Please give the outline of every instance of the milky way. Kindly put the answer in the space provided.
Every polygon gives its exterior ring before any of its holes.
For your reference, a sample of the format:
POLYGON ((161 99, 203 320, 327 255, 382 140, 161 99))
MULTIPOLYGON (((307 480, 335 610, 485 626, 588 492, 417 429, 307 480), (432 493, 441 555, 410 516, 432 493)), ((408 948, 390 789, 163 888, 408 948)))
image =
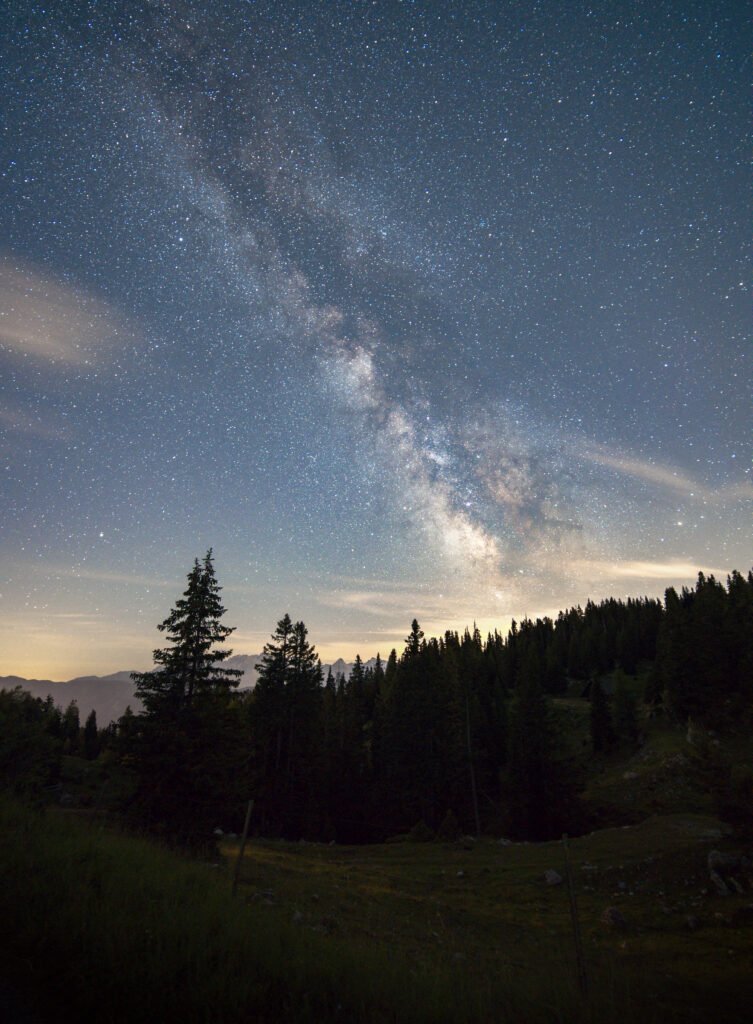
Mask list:
POLYGON ((304 618, 323 654, 369 656, 399 644, 415 614, 429 634, 478 621, 485 630, 599 596, 652 593, 690 581, 698 567, 721 573, 753 565, 753 350, 751 344, 747 165, 751 26, 740 3, 291 3, 270 3, 117 3, 6 4, 0 25, 3 108, 0 165, 0 428, 2 432, 2 671, 58 675, 147 666, 155 632, 194 557, 213 546, 237 651, 257 651, 283 612, 304 618))

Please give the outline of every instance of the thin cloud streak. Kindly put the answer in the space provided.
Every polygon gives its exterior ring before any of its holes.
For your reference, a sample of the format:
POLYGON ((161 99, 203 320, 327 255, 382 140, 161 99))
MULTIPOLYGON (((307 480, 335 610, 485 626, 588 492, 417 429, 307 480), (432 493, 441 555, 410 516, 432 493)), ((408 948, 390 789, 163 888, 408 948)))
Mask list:
POLYGON ((729 570, 715 567, 701 565, 697 562, 679 561, 656 562, 635 560, 621 562, 613 561, 584 560, 572 562, 568 567, 569 571, 588 580, 615 579, 634 579, 658 581, 675 581, 679 582, 695 579, 699 571, 718 577, 725 577, 729 570))
POLYGON ((182 578, 170 580, 151 578, 146 576, 93 568, 72 566, 34 566, 32 570, 46 577, 109 583, 115 583, 146 588, 161 588, 180 587, 182 583, 182 578))
POLYGON ((33 417, 23 410, 9 406, 0 409, 0 428, 12 433, 53 442, 64 442, 70 440, 72 435, 68 427, 47 420, 43 420, 38 413, 33 417))
POLYGON ((729 484, 715 488, 711 488, 683 471, 671 466, 658 464, 623 453, 613 452, 601 447, 592 447, 577 451, 579 457, 591 463, 614 471, 621 475, 637 478, 675 492, 686 498, 695 499, 714 504, 738 500, 753 500, 753 482, 729 484))
POLYGON ((115 344, 133 336, 112 310, 99 300, 59 283, 30 267, 23 267, 7 256, 0 259, 0 348, 14 356, 42 362, 48 366, 88 368, 100 363, 105 353, 115 344))

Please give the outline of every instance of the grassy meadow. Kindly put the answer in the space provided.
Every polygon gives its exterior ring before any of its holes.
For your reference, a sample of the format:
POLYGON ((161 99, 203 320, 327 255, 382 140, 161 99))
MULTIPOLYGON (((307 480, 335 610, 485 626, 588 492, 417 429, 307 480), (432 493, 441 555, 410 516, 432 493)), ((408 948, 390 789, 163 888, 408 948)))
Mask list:
MULTIPOLYGON (((312 934, 346 940, 350 948, 389 950, 397 960, 429 970, 462 969, 472 989, 482 992, 492 979, 515 998, 523 1020, 747 1020, 753 959, 753 930, 738 910, 750 897, 718 897, 710 890, 706 864, 707 851, 720 845, 719 822, 704 815, 679 814, 652 817, 640 825, 609 829, 568 841, 591 997, 581 1006, 574 990, 575 964, 567 884, 547 886, 543 874, 550 869, 567 876, 562 843, 504 845, 490 840, 453 844, 409 843, 368 847, 333 848, 314 844, 253 843, 244 856, 241 893, 250 906, 264 906, 281 921, 292 920, 312 934), (609 906, 620 910, 625 927, 608 926, 601 919, 609 906)), ((237 850, 228 842, 222 852, 231 862, 237 850)), ((503 999, 498 1017, 488 1006, 489 1019, 505 1020, 503 999)))
POLYGON ((656 816, 635 827, 608 829, 570 841, 570 857, 577 895, 589 983, 585 1001, 577 990, 567 885, 547 886, 542 875, 550 868, 565 876, 562 843, 505 844, 492 840, 348 847, 252 840, 246 849, 236 898, 230 892, 238 840, 223 840, 218 864, 190 861, 141 839, 120 834, 96 815, 56 810, 35 812, 7 803, 1 808, 0 841, 3 983, 35 1021, 67 1021, 91 1014, 101 1021, 370 1021, 741 1021, 746 1019, 753 957, 753 928, 731 923, 745 896, 721 898, 710 892, 705 866, 708 849, 721 844, 718 821, 697 813, 656 816), (610 905, 624 914, 625 928, 609 927, 600 918, 610 905))
MULTIPOLYGON (((237 893, 230 892, 240 841, 224 836, 212 860, 194 860, 119 830, 117 812, 131 779, 112 759, 63 758, 61 785, 70 798, 64 805, 34 810, 9 802, 0 803, 0 963, 0 1002, 11 1003, 13 1024, 58 1024, 93 1016, 104 1024, 132 1022, 389 1022, 590 1022, 747 1022, 753 989, 753 912, 751 892, 721 898, 710 882, 706 863, 710 849, 739 850, 713 813, 684 732, 660 719, 646 720, 640 749, 591 760, 582 799, 589 821, 608 826, 569 840, 569 858, 578 908, 588 988, 584 997, 578 985, 563 843, 512 843, 492 838, 451 842, 396 841, 366 847, 250 839, 241 863, 237 893), (556 871, 564 881, 548 886, 546 871, 556 871), (619 912, 616 923, 603 920, 609 907, 619 912)), ((577 697, 554 702, 574 755, 587 748, 588 705, 577 697)), ((727 752, 742 764, 752 757, 748 739, 741 736, 727 752)))

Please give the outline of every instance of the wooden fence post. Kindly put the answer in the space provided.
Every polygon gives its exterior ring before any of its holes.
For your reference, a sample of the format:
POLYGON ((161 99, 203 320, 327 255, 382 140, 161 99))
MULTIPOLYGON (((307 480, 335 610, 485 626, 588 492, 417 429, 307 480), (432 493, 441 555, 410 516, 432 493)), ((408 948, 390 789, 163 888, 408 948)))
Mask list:
POLYGON ((232 895, 235 895, 239 878, 240 870, 246 844, 252 811, 255 800, 251 799, 248 804, 241 841, 235 866, 232 888, 232 895))
POLYGON ((576 894, 569 857, 568 842, 568 834, 563 834, 562 838, 565 860, 566 872, 570 903, 570 909, 574 943, 578 986, 582 996, 587 996, 588 982, 582 944, 576 894))

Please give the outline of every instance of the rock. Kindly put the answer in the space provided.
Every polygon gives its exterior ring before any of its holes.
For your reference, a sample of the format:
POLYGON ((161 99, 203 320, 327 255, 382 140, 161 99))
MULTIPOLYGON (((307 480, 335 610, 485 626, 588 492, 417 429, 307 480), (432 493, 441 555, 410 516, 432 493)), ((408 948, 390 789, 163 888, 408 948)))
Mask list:
POLYGON ((697 838, 705 840, 719 840, 723 838, 723 829, 716 827, 704 827, 696 832, 697 838))
POLYGON ((721 852, 717 850, 711 850, 708 855, 707 862, 710 878, 718 894, 722 896, 728 896, 734 890, 740 893, 744 892, 738 876, 745 867, 745 859, 734 855, 721 852))
POLYGON ((623 773, 622 778, 627 781, 632 781, 638 778, 638 773, 631 771, 627 771, 623 773))
POLYGON ((544 880, 548 886, 557 886, 563 883, 563 879, 559 873, 552 869, 548 869, 544 874, 544 880))
POLYGON ((462 869, 457 871, 457 877, 460 878, 464 877, 465 875, 465 873, 462 869))
POLYGON ((621 912, 616 907, 607 907, 601 915, 601 922, 614 930, 625 930, 627 927, 627 921, 621 912))
POLYGON ((267 905, 275 905, 275 893, 271 890, 256 891, 251 897, 254 902, 261 902, 267 905))
POLYGON ((218 837, 222 837, 224 834, 223 830, 219 827, 217 827, 213 830, 213 834, 218 837))
POLYGON ((701 926, 702 922, 696 915, 688 915, 686 918, 686 925, 689 930, 694 931, 698 930, 701 926))
POLYGON ((512 841, 506 838, 502 837, 498 841, 500 845, 504 846, 508 846, 512 845, 512 841))
POLYGON ((292 919, 292 923, 299 924, 303 922, 303 915, 300 910, 296 910, 293 914, 292 919))

